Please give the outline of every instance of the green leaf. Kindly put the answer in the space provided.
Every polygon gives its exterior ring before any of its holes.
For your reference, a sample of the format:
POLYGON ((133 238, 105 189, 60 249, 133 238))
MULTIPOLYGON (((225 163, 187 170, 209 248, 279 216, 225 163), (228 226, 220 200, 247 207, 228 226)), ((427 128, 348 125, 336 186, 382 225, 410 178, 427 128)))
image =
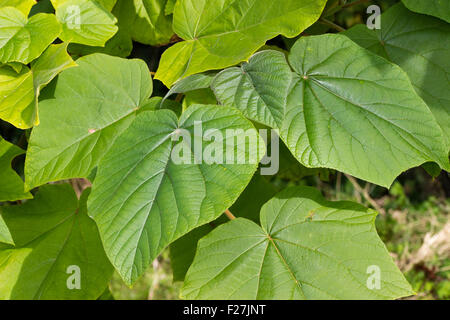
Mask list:
POLYGON ((46 51, 36 60, 31 65, 31 70, 33 74, 35 109, 33 120, 33 125, 39 125, 38 104, 38 99, 42 88, 47 85, 62 71, 77 65, 72 59, 67 52, 68 43, 62 43, 60 44, 52 45, 46 49, 46 51))
POLYGON ((218 74, 215 72, 206 72, 208 73, 195 74, 176 82, 170 89, 164 98, 165 99, 174 94, 179 93, 184 93, 196 90, 201 89, 209 88, 214 78, 218 74))
POLYGON ((151 261, 170 243, 197 227, 213 220, 230 207, 248 183, 264 153, 263 142, 253 125, 240 114, 237 110, 225 107, 196 105, 189 108, 177 119, 176 115, 170 110, 151 111, 140 113, 132 124, 116 141, 99 165, 88 206, 90 214, 98 225, 104 246, 109 258, 126 283, 131 285, 145 271, 151 261), (230 129, 243 130, 250 138, 236 139, 237 143, 232 144, 226 137, 230 129), (227 146, 229 150, 234 151, 233 159, 247 159, 253 156, 253 160, 241 164, 229 161, 223 161, 227 146), (216 160, 208 156, 216 151, 216 160), (182 134, 182 141, 175 142, 180 136, 182 134), (182 153, 181 159, 175 158, 182 153), (222 151, 222 158, 220 154, 219 147, 222 151), (214 138, 210 135, 213 130, 214 138))
POLYGON ((88 192, 84 192, 79 202, 72 188, 68 185, 47 185, 40 188, 35 198, 19 206, 0 207, 0 211, 12 234, 15 244, 15 248, 7 248, 0 250, 0 299, 95 299, 104 292, 113 270, 104 252, 95 223, 87 216, 86 203, 88 192), (68 285, 73 283, 70 278, 73 273, 74 268, 78 269, 80 277, 80 289, 69 289, 68 285))
POLYGON ((0 66, 0 118, 12 124, 18 128, 25 129, 33 126, 33 117, 35 113, 34 95, 33 74, 31 70, 26 66, 22 66, 20 72, 16 72, 13 68, 7 65, 0 66))
POLYGON ((189 299, 392 299, 412 295, 412 289, 394 263, 382 241, 378 237, 374 224, 376 212, 351 202, 331 202, 324 200, 319 191, 309 187, 299 187, 285 190, 264 205, 261 211, 261 227, 253 222, 239 218, 217 228, 200 241, 194 261, 186 276, 186 280, 182 289, 182 297, 189 299), (369 289, 371 270, 375 266, 380 272, 380 288, 369 289))
POLYGON ((208 89, 204 88, 206 89, 200 89, 187 92, 184 96, 182 103, 183 110, 187 109, 190 105, 199 104, 217 104, 217 100, 212 90, 208 88, 208 89))
POLYGON ((56 84, 54 99, 45 100, 40 102, 41 124, 33 129, 30 140, 25 165, 26 184, 28 189, 53 181, 79 177, 87 177, 92 170, 98 163, 115 139, 131 122, 135 116, 136 111, 145 103, 152 93, 152 80, 147 66, 142 60, 128 60, 101 54, 94 54, 77 60, 78 67, 66 70, 60 75, 56 84))
POLYGON ((241 1, 227 0, 178 0, 175 6, 173 26, 176 34, 186 41, 178 43, 166 50, 163 55, 157 73, 155 77, 169 87, 177 80, 193 74, 209 70, 225 68, 248 59, 258 48, 264 45, 267 40, 281 34, 287 37, 294 37, 318 20, 327 0, 286 0, 282 1, 262 0, 241 1))
MULTIPOLYGON (((89 1, 95 2, 103 6, 106 10, 111 11, 115 5, 117 1, 118 0, 91 0, 89 1)), ((71 0, 51 0, 52 4, 55 7, 53 8, 57 8, 63 4, 67 2, 73 1, 71 0)))
MULTIPOLYGON (((218 226, 229 221, 229 219, 222 215, 217 219, 210 223, 195 229, 174 242, 170 246, 170 258, 174 281, 183 281, 189 267, 194 259, 198 241, 218 226)), ((264 178, 256 173, 248 185, 230 209, 231 212, 238 217, 246 218, 256 222, 259 220, 259 213, 262 206, 276 194, 275 188, 264 178)))
POLYGON ((63 41, 88 45, 93 46, 104 46, 107 41, 115 35, 118 29, 116 25, 117 19, 101 5, 95 1, 87 0, 67 0, 56 7, 56 16, 58 20, 62 25, 62 32, 60 37, 63 41))
POLYGON ((268 50, 259 52, 252 56, 247 63, 245 63, 240 67, 229 68, 219 73, 214 80, 211 86, 218 100, 223 104, 235 107, 250 119, 272 127, 277 128, 282 124, 284 118, 286 106, 286 99, 289 87, 292 72, 283 53, 272 50, 268 50))
POLYGON ((0 216, 0 243, 4 243, 12 245, 14 245, 14 242, 8 228, 3 219, 1 215, 0 216))
POLYGON ((428 105, 445 134, 449 151, 450 149, 450 61, 448 57, 450 50, 450 25, 438 19, 413 13, 406 9, 400 4, 393 7, 381 16, 381 22, 384 30, 370 30, 364 25, 358 25, 343 33, 361 46, 399 65, 408 75, 415 89, 428 105))
POLYGON ((5 7, 12 7, 16 8, 21 11, 24 15, 28 15, 30 11, 32 6, 36 4, 36 0, 0 0, 0 8, 5 7))
POLYGON ((411 10, 415 12, 421 13, 434 16, 442 19, 450 23, 450 1, 446 0, 435 0, 431 1, 427 0, 402 0, 406 7, 411 10))
POLYGON ((4 66, 0 68, 0 80, 3 84, 0 93, 3 97, 0 101, 0 118, 11 123, 15 126, 22 129, 27 129, 39 124, 38 101, 40 90, 46 85, 63 70, 76 65, 66 51, 68 44, 59 44, 49 46, 40 57, 31 63, 31 70, 22 64, 19 70, 14 65, 8 66, 4 66), (14 71, 10 69, 15 67, 14 71))
POLYGON ((18 9, 11 7, 0 8, 0 62, 6 63, 9 62, 20 62, 26 64, 39 57, 44 50, 57 38, 61 31, 61 28, 54 15, 41 13, 33 16, 29 19, 18 9))
POLYGON ((295 72, 288 100, 285 120, 280 132, 281 137, 296 158, 306 167, 322 167, 335 169, 376 184, 388 187, 401 172, 429 161, 437 162, 442 168, 450 169, 443 133, 429 109, 415 91, 407 76, 399 67, 360 47, 343 35, 330 34, 302 38, 295 43, 289 56, 289 61, 295 72))
POLYGON ((165 15, 169 15, 173 14, 175 5, 177 1, 178 0, 167 0, 166 5, 164 11, 165 15))
POLYGON ((167 0, 119 0, 114 10, 117 14, 119 20, 119 24, 126 30, 130 38, 138 42, 150 45, 156 45, 165 44, 169 42, 174 33, 172 29, 172 18, 165 15, 164 10, 167 0))
POLYGON ((29 199, 33 196, 28 192, 24 192, 24 182, 20 177, 11 167, 11 163, 14 158, 26 152, 25 151, 3 139, 0 136, 0 202, 5 201, 14 201, 24 199, 29 199))

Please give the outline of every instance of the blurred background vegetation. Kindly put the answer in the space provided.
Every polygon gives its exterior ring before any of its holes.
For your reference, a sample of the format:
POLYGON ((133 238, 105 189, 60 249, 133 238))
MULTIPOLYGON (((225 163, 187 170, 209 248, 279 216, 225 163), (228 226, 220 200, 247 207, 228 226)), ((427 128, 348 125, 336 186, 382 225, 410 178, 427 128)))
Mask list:
MULTIPOLYGON (((422 168, 413 169, 401 175, 389 190, 353 178, 344 174, 330 170, 304 168, 281 146, 280 170, 277 175, 263 178, 277 191, 289 186, 298 185, 318 186, 329 200, 350 200, 359 202, 375 209, 380 213, 376 221, 377 230, 397 264, 411 284, 417 295, 408 299, 450 299, 450 179, 448 173, 442 172, 432 177, 422 168)), ((181 282, 173 282, 169 249, 165 250, 159 258, 155 260, 146 273, 132 288, 128 288, 116 273, 102 299, 178 299, 181 282)), ((367 17, 366 8, 372 4, 378 4, 383 11, 400 0, 362 0, 346 1, 349 6, 336 12, 335 10, 342 0, 330 0, 321 20, 304 32, 301 36, 305 36, 347 29, 358 23, 365 23, 367 17)), ((151 71, 156 71, 161 55, 168 46, 152 47, 135 43, 131 57, 146 60, 151 71)), ((30 130, 22 131, 0 120, 0 135, 7 140, 26 149, 30 130)), ((192 103, 215 103, 213 94, 206 89, 192 92, 185 96, 177 96, 176 101, 183 101, 183 106, 187 107, 192 103)), ((286 39, 280 36, 268 42, 269 46, 287 50, 297 39, 286 39)), ((168 90, 158 81, 154 83, 154 96, 164 96, 168 90)), ((19 174, 23 175, 24 155, 15 159, 13 166, 19 174)), ((250 208, 258 212, 260 208, 250 208)))

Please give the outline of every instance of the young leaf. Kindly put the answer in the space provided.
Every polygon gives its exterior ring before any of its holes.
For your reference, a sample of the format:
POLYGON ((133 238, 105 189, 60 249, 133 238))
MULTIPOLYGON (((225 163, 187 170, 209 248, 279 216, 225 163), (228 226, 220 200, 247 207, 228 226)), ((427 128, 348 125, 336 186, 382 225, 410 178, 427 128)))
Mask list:
POLYGON ((448 149, 450 150, 450 62, 448 57, 450 50, 450 25, 438 19, 410 12, 403 5, 399 4, 390 9, 380 17, 384 30, 370 30, 364 25, 358 25, 343 33, 361 46, 399 65, 408 75, 416 91, 424 100, 430 108, 446 136, 448 149))
POLYGON ((172 21, 171 17, 166 16, 164 12, 165 4, 167 0, 119 0, 114 11, 115 11, 119 20, 119 24, 126 30, 130 38, 141 43, 151 45, 157 45, 164 44, 169 42, 174 33, 172 29, 172 21))
POLYGON ((0 211, 11 232, 15 244, 15 248, 4 248, 0 250, 0 299, 95 299, 104 292, 113 270, 104 252, 95 223, 86 214, 86 200, 89 192, 84 193, 79 201, 70 185, 47 185, 40 188, 35 198, 19 206, 0 207, 0 211), (77 290, 71 290, 71 285, 76 286, 77 290))
POLYGON ((164 52, 155 77, 160 80, 169 87, 177 80, 204 71, 228 67, 247 59, 269 39, 281 34, 287 37, 294 37, 318 20, 327 0, 286 0, 282 1, 262 0, 241 1, 227 0, 178 0, 175 5, 173 26, 175 33, 186 41, 174 45, 164 52))
POLYGON ((20 71, 16 72, 11 66, 7 65, 0 66, 0 81, 1 85, 0 90, 0 118, 12 124, 18 128, 25 129, 33 126, 33 117, 35 113, 34 94, 33 75, 30 69, 26 66, 22 66, 20 71))
POLYGON ((147 66, 142 60, 128 60, 101 54, 94 54, 77 60, 78 67, 72 68, 65 71, 60 75, 55 90, 55 99, 40 101, 41 124, 33 129, 31 136, 25 164, 26 185, 28 189, 53 181, 78 177, 87 177, 118 135, 129 125, 135 116, 136 111, 146 102, 152 92, 152 80, 147 66))
POLYGON ((144 272, 150 263, 165 247, 178 238, 197 227, 213 220, 230 207, 251 179, 264 152, 264 143, 251 123, 242 116, 237 110, 225 107, 196 105, 189 107, 178 119, 171 110, 148 111, 139 114, 131 125, 116 141, 99 165, 88 206, 90 214, 98 225, 104 246, 109 258, 126 283, 131 285, 144 272), (227 137, 231 129, 244 131, 249 138, 237 139, 237 143, 232 143, 227 137), (253 156, 255 160, 239 164, 236 159, 245 160, 253 156), (222 160, 226 154, 233 157, 234 162, 222 160))
POLYGON ((56 7, 56 16, 58 20, 62 25, 62 32, 60 37, 63 41, 94 46, 104 46, 107 40, 114 36, 119 28, 115 25, 118 20, 102 6, 95 1, 87 0, 67 0, 56 7))
POLYGON ((424 102, 415 92, 407 76, 399 67, 360 47, 343 35, 331 34, 302 38, 294 45, 289 56, 289 61, 295 72, 288 100, 285 120, 280 132, 281 137, 296 158, 307 167, 322 167, 336 169, 373 183, 388 187, 401 172, 429 161, 437 162, 442 168, 450 170, 444 136, 434 117, 424 102))
POLYGON ((204 73, 192 75, 178 81, 172 86, 164 98, 164 100, 170 96, 177 93, 184 93, 196 90, 201 89, 209 88, 214 78, 218 74, 215 72, 208 72, 204 73))
POLYGON ((11 235, 9 230, 3 219, 1 215, 0 216, 0 243, 11 244, 9 245, 14 245, 14 242, 11 235))
POLYGON ((11 167, 11 163, 14 158, 21 154, 25 153, 25 151, 14 145, 8 142, 0 137, 0 202, 5 201, 14 201, 24 199, 29 199, 33 196, 28 192, 24 192, 24 182, 20 177, 11 167))
POLYGON ((426 0, 402 0, 406 7, 411 10, 415 12, 421 13, 434 16, 442 19, 450 23, 450 1, 446 0, 436 0, 432 1, 426 0))
POLYGON ((261 213, 261 227, 253 222, 239 218, 220 226, 200 241, 194 261, 186 276, 181 296, 188 299, 393 299, 413 294, 412 289, 396 266, 377 234, 374 224, 376 212, 351 202, 331 202, 324 200, 319 191, 309 187, 299 187, 284 190, 263 206, 261 213))
POLYGON ((16 8, 21 11, 24 15, 28 15, 30 11, 32 6, 36 4, 36 0, 0 0, 0 8, 5 7, 12 7, 16 8))
POLYGON ((272 127, 277 128, 282 124, 284 118, 286 106, 286 99, 290 83, 292 73, 290 68, 283 53, 272 50, 265 50, 257 53, 250 58, 248 62, 239 67, 229 68, 219 73, 215 78, 211 86, 218 100, 223 104, 235 107, 242 111, 244 115, 253 120, 272 127))
POLYGON ((15 66, 10 64, 0 67, 0 79, 4 86, 0 89, 0 93, 3 93, 3 99, 0 100, 0 118, 11 123, 15 126, 22 129, 27 129, 39 124, 38 101, 40 90, 46 85, 63 70, 76 65, 67 53, 67 44, 59 44, 49 46, 40 57, 32 62, 30 70, 27 66, 21 65, 19 69, 15 68, 15 72, 11 69, 15 66))
POLYGON ((5 7, 0 9, 0 62, 6 63, 9 62, 20 62, 26 64, 39 57, 44 50, 60 35, 61 28, 54 15, 41 13, 35 15, 28 19, 24 13, 13 7, 5 7))

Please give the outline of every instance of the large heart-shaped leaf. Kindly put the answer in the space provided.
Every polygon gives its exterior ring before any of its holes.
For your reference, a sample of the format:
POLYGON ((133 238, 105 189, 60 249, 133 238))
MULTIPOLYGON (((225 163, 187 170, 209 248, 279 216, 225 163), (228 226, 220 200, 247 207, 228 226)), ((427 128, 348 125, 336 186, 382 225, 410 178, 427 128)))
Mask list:
POLYGON ((227 67, 247 59, 268 40, 280 34, 289 37, 294 37, 318 20, 327 0, 286 0, 282 1, 262 0, 239 1, 231 0, 180 0, 175 4, 173 25, 175 33, 186 41, 176 44, 163 53, 156 77, 169 87, 177 80, 199 72, 227 67))
POLYGON ((0 202, 5 201, 14 201, 22 199, 29 199, 33 196, 28 192, 24 192, 24 182, 20 177, 11 167, 11 163, 14 158, 21 154, 25 153, 25 151, 14 145, 8 142, 0 137, 0 202))
POLYGON ((104 252, 96 225, 87 215, 86 208, 86 203, 88 192, 84 193, 79 202, 70 185, 47 185, 40 188, 35 198, 19 206, 0 207, 0 211, 13 237, 15 247, 0 247, 0 299, 96 299, 104 290, 112 274, 113 269, 104 252), (80 283, 79 288, 71 288, 69 284, 76 284, 76 280, 72 283, 70 277, 73 272, 78 272, 80 283))
POLYGON ((220 226, 200 241, 194 261, 186 276, 182 296, 188 299, 393 299, 413 294, 412 289, 394 263, 382 241, 378 237, 374 224, 376 212, 355 203, 347 202, 330 202, 323 199, 319 191, 308 187, 286 189, 264 205, 261 211, 261 227, 252 221, 239 218, 220 226))
POLYGON ((361 46, 397 64, 407 73, 417 92, 424 100, 430 108, 446 136, 448 148, 450 151, 450 61, 449 57, 450 47, 450 25, 438 19, 410 12, 400 4, 393 7, 381 16, 382 30, 370 30, 364 25, 358 25, 343 33, 361 46))
POLYGON ((434 16, 442 19, 450 23, 450 1, 446 0, 432 0, 434 1, 426 0, 402 0, 406 7, 411 10, 415 12, 421 13, 434 16))
POLYGON ((41 13, 33 16, 29 19, 20 10, 13 7, 0 8, 0 62, 20 62, 26 64, 39 57, 44 50, 57 38, 61 31, 61 28, 54 15, 41 13))
POLYGON ((172 18, 165 15, 164 10, 167 0, 119 0, 114 10, 117 14, 118 19, 121 26, 126 32, 131 40, 150 45, 158 45, 168 43, 173 35, 172 24, 172 18))
POLYGON ((242 111, 248 118, 272 127, 277 128, 282 124, 284 118, 286 106, 286 99, 289 87, 292 72, 283 53, 271 50, 259 52, 251 57, 248 63, 244 63, 242 67, 237 67, 229 68, 219 73, 211 84, 211 86, 218 100, 223 104, 235 107, 242 111))
POLYGON ((56 16, 58 20, 62 25, 62 31, 60 38, 65 41, 69 42, 94 46, 104 46, 107 40, 114 36, 118 29, 116 25, 117 19, 101 5, 95 1, 87 0, 67 0, 56 7, 56 16))
POLYGON ((0 0, 0 8, 5 7, 14 7, 21 11, 24 15, 28 15, 31 9, 31 7, 37 2, 34 0, 0 0))
POLYGON ((88 205, 89 213, 97 223, 108 257, 127 284, 132 284, 146 269, 151 261, 169 244, 189 231, 218 217, 226 209, 231 206, 248 183, 264 153, 264 143, 251 123, 242 116, 238 110, 225 107, 192 105, 177 119, 176 114, 169 110, 149 111, 140 113, 132 124, 116 141, 99 165, 92 192, 88 205), (234 130, 238 136, 236 143, 230 130, 234 130), (176 142, 181 136, 183 141, 176 142))
POLYGON ((135 116, 136 111, 146 102, 152 92, 152 80, 147 65, 141 60, 128 60, 101 54, 94 54, 77 60, 78 67, 68 69, 61 74, 57 82, 54 94, 54 99, 45 100, 40 103, 41 124, 33 129, 30 140, 25 166, 26 185, 30 188, 52 181, 78 177, 87 177, 115 139, 129 124, 135 116))
POLYGON ((288 99, 285 120, 279 134, 295 157, 307 167, 321 167, 337 169, 373 183, 388 187, 401 172, 429 161, 438 163, 442 168, 450 170, 444 135, 428 107, 416 93, 406 74, 399 67, 360 47, 343 35, 331 34, 302 38, 295 43, 289 56, 289 61, 295 73, 288 99))

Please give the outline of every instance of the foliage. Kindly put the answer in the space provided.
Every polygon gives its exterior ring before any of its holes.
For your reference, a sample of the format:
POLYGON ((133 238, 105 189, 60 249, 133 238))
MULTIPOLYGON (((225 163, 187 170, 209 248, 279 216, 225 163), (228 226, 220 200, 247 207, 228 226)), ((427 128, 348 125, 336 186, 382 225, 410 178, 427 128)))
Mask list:
MULTIPOLYGON (((361 1, 287 0, 281 2, 261 0, 58 0, 28 1, 0 0, 0 152, 0 299, 107 299, 113 297, 107 288, 115 270, 113 285, 120 288, 119 276, 128 287, 138 282, 151 264, 157 272, 169 249, 174 281, 184 281, 179 294, 186 299, 392 299, 413 296, 414 290, 395 264, 386 247, 376 232, 379 226, 384 241, 388 230, 376 219, 377 212, 353 201, 329 201, 320 193, 328 190, 303 186, 307 180, 347 176, 353 185, 358 183, 354 177, 383 188, 390 188, 403 207, 409 205, 396 178, 403 172, 422 165, 437 177, 441 170, 450 171, 449 22, 447 2, 438 1, 429 7, 422 1, 399 0, 381 16, 382 30, 371 30, 361 23, 345 31, 338 24, 344 15, 359 5, 361 1), (264 177, 266 152, 281 164, 272 177, 264 177), (379 285, 371 285, 373 269, 380 274, 379 285)), ((367 191, 355 186, 375 209, 383 211, 367 191)), ((440 296, 447 296, 445 285, 436 289, 440 296)))

